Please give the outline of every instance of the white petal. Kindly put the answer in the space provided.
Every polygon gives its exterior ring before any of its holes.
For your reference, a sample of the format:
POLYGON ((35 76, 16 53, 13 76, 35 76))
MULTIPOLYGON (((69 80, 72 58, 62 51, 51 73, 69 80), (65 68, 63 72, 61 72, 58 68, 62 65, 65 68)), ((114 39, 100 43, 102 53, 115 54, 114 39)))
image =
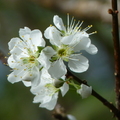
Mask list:
POLYGON ((91 54, 96 54, 98 51, 97 47, 95 45, 91 44, 89 47, 89 48, 86 49, 87 52, 91 54))
POLYGON ((66 94, 69 89, 69 85, 65 82, 61 88, 60 86, 60 89, 63 97, 65 94, 66 94))
POLYGON ((27 47, 28 49, 28 47, 24 41, 21 40, 18 42, 17 43, 10 52, 12 54, 16 55, 20 55, 21 53, 24 54, 22 53, 27 54, 28 54, 27 47))
POLYGON ((49 27, 45 30, 44 35, 46 38, 50 40, 51 44, 58 46, 61 45, 61 41, 60 43, 61 38, 60 33, 54 26, 51 26, 49 27))
POLYGON ((58 29, 62 31, 65 31, 65 29, 62 19, 57 15, 56 14, 53 18, 53 22, 58 29))
POLYGON ((30 46, 28 47, 33 49, 33 45, 30 39, 31 30, 27 27, 23 27, 25 28, 20 28, 19 33, 19 35, 26 44, 28 46, 30 46), (31 48, 31 46, 32 46, 32 47, 31 48))
POLYGON ((17 68, 15 67, 19 65, 19 63, 17 63, 13 57, 13 55, 10 55, 8 58, 7 62, 8 62, 9 67, 13 68, 17 68))
MULTIPOLYGON (((38 94, 34 97, 33 102, 34 103, 38 103, 43 101, 45 95, 41 93, 41 95, 38 95, 38 94)), ((33 93, 34 93, 34 92, 33 91, 33 93)))
POLYGON ((81 50, 85 50, 90 46, 91 42, 91 41, 88 37, 84 37, 78 41, 78 45, 77 43, 75 47, 74 46, 74 51, 77 52, 79 52, 81 50))
POLYGON ((86 98, 91 95, 92 91, 92 87, 90 85, 90 87, 86 85, 82 84, 81 83, 81 87, 78 91, 77 89, 77 93, 78 93, 83 97, 81 98, 86 98))
POLYGON ((42 66, 46 67, 44 68, 49 68, 51 64, 50 60, 52 56, 56 53, 52 47, 48 46, 46 47, 42 50, 38 59, 38 60, 42 66))
POLYGON ((52 37, 50 33, 50 32, 52 29, 51 25, 50 27, 49 27, 44 31, 44 35, 46 39, 52 39, 52 37))
POLYGON ((22 81, 23 83, 26 87, 30 87, 31 85, 31 81, 22 81))
POLYGON ((66 74, 66 71, 67 73, 66 67, 61 59, 60 59, 56 61, 51 64, 51 66, 48 71, 50 74, 52 78, 60 78, 66 74))
POLYGON ((19 33, 20 36, 23 40, 26 39, 27 38, 28 39, 30 38, 26 36, 26 38, 25 38, 25 35, 29 35, 31 32, 31 30, 27 27, 23 27, 25 28, 20 28, 19 33))
POLYGON ((9 74, 8 77, 8 81, 12 83, 15 83, 21 81, 21 79, 19 79, 15 74, 14 76, 14 72, 13 72, 9 74))
MULTIPOLYGON (((39 73, 39 69, 36 66, 32 68, 31 70, 28 69, 28 70, 24 71, 22 78, 23 81, 31 81, 31 84, 32 86, 35 86, 39 84, 40 81, 40 73, 39 73)), ((21 71, 21 72, 23 72, 21 71)), ((21 74, 22 74, 22 73, 21 74)))
POLYGON ((74 39, 74 35, 68 35, 70 36, 66 36, 62 37, 61 42, 66 45, 72 45, 76 43, 76 41, 74 39), (74 41, 74 43, 71 42, 74 41))
POLYGON ((11 42, 8 42, 9 50, 10 50, 14 49, 12 48, 15 47, 15 45, 19 43, 20 41, 21 43, 21 39, 17 38, 13 38, 9 41, 11 42))
POLYGON ((76 56, 72 55, 70 61, 69 59, 68 65, 71 71, 78 73, 85 72, 88 68, 89 67, 88 60, 87 58, 79 54, 79 55, 76 56), (73 60, 72 61, 72 59, 73 59, 73 60))
POLYGON ((42 39, 42 35, 41 31, 36 29, 36 30, 31 31, 30 37, 33 44, 33 45, 38 46, 43 46, 44 47, 45 46, 45 42, 43 38, 42 39))
POLYGON ((39 70, 39 67, 36 66, 32 68, 31 73, 34 78, 31 79, 31 82, 32 86, 36 86, 39 85, 40 81, 40 76, 41 74, 39 70))
POLYGON ((41 107, 45 108, 49 110, 53 110, 57 102, 58 94, 58 92, 56 93, 52 96, 52 98, 49 102, 45 103, 41 103, 39 107, 41 107))
POLYGON ((40 85, 44 84, 43 85, 50 83, 53 83, 53 77, 52 79, 50 74, 49 74, 47 69, 43 68, 41 72, 41 80, 40 85))

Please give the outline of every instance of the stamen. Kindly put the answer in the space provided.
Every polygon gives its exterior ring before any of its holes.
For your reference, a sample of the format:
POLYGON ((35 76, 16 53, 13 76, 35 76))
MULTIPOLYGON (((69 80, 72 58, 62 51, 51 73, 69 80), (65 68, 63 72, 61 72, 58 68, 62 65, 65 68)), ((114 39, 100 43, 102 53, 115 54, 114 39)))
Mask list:
POLYGON ((84 21, 82 21, 78 27, 79 29, 79 31, 81 31, 81 27, 84 21))
POLYGON ((72 54, 75 56, 81 55, 83 53, 74 53, 76 54, 72 54))
POLYGON ((85 32, 91 28, 92 26, 93 25, 89 25, 89 26, 83 29, 82 31, 86 31, 85 32))
POLYGON ((94 31, 94 32, 88 34, 90 35, 98 33, 96 32, 98 31, 94 31))
POLYGON ((76 25, 75 25, 73 30, 77 29, 76 30, 76 31, 80 28, 78 26, 80 22, 79 20, 76 25))
POLYGON ((81 60, 79 59, 75 58, 77 59, 74 58, 71 58, 69 57, 70 60, 79 61, 81 60))
POLYGON ((73 22, 72 29, 73 29, 76 21, 75 18, 73 22))
POLYGON ((73 16, 69 27, 69 32, 68 30, 69 34, 72 29, 72 27, 74 18, 73 16))
POLYGON ((67 13, 67 32, 69 29, 69 13, 67 13))

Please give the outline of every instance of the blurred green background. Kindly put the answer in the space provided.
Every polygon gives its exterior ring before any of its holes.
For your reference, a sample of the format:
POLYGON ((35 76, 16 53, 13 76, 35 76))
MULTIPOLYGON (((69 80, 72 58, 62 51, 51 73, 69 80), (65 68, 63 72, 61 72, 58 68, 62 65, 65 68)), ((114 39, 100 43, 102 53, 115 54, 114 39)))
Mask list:
MULTIPOLYGON (((96 45, 99 51, 96 55, 90 55, 87 53, 82 53, 90 60, 90 65, 89 69, 85 73, 77 74, 75 75, 85 80, 101 95, 109 101, 115 103, 114 82, 114 74, 113 76, 114 70, 113 49, 111 31, 111 23, 106 23, 101 20, 96 19, 87 19, 83 17, 79 16, 79 18, 75 16, 76 20, 84 20, 83 28, 91 24, 94 26, 87 32, 98 31, 98 33, 90 36, 92 43, 96 45)), ((67 13, 59 11, 52 10, 42 7, 36 3, 29 0, 0 0, 0 48, 7 56, 8 50, 8 43, 11 38, 20 36, 18 35, 19 28, 23 28, 25 25, 31 29, 40 29, 44 34, 44 30, 51 24, 53 24, 52 20, 54 15, 60 15, 66 23, 66 15, 67 13)), ((10 69, 6 66, 0 61, 0 120, 55 120, 52 116, 52 112, 42 108, 37 107, 40 104, 33 104, 32 101, 34 96, 30 93, 29 88, 27 88, 21 83, 12 84, 7 81, 7 76, 10 72, 10 69)), ((62 98, 60 94, 58 102, 65 108, 66 112, 75 116, 77 120, 114 120, 113 115, 108 108, 107 108, 99 101, 95 97, 91 96, 87 99, 83 99, 72 90, 71 90, 62 98)))

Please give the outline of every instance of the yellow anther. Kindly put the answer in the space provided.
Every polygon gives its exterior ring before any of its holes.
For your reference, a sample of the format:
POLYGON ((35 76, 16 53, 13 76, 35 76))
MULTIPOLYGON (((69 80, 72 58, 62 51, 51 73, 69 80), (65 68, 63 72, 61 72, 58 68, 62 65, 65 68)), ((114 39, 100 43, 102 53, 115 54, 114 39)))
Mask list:
POLYGON ((32 76, 32 74, 29 75, 32 76))
POLYGON ((93 27, 93 25, 88 25, 88 27, 93 27))

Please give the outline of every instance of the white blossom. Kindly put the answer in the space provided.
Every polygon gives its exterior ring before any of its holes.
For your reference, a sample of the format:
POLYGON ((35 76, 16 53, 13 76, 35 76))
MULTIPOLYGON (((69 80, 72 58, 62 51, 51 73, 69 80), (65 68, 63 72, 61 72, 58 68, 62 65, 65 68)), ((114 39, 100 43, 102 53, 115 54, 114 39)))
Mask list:
POLYGON ((21 81, 27 86, 31 86, 31 81, 33 84, 37 84, 39 82, 40 76, 40 68, 42 68, 42 66, 39 61, 39 55, 40 57, 39 50, 41 49, 45 46, 45 42, 43 38, 42 39, 42 35, 41 31, 36 29, 31 31, 28 27, 24 27, 24 28, 19 30, 19 34, 21 38, 21 39, 17 37, 16 38, 12 38, 8 44, 10 52, 11 55, 9 56, 8 60, 8 64, 11 69, 12 67, 12 73, 8 75, 8 82, 9 80, 12 84, 13 83, 21 81))
MULTIPOLYGON (((79 85, 75 84, 75 83, 68 80, 68 81, 64 80, 66 79, 67 68, 66 65, 68 65, 69 69, 74 72, 79 73, 81 73, 87 70, 89 66, 89 62, 87 58, 82 55, 83 50, 91 54, 96 54, 98 50, 96 46, 92 44, 90 39, 89 37, 90 35, 95 33, 95 32, 88 34, 87 31, 93 26, 89 26, 84 29, 81 29, 81 24, 82 26, 83 22, 78 22, 77 25, 73 17, 70 23, 69 16, 68 14, 67 19, 67 25, 65 26, 61 18, 57 15, 56 14, 53 18, 53 22, 55 26, 50 26, 45 30, 44 34, 45 38, 49 40, 52 45, 50 46, 45 46, 45 41, 43 38, 41 31, 37 29, 33 30, 31 30, 27 27, 21 28, 19 31, 19 36, 21 37, 12 38, 8 44, 10 52, 10 55, 8 59, 8 64, 12 71, 8 76, 8 81, 12 83, 15 83, 21 81, 23 82, 26 87, 31 86, 31 90, 30 88, 31 93, 35 95, 33 102, 34 103, 40 103, 39 107, 41 107, 45 108, 49 110, 53 110, 57 102, 59 92, 60 90, 63 97, 66 94, 69 89, 69 85, 71 85, 75 87, 82 98, 85 98, 92 94, 92 87, 87 86, 83 84, 79 85)), ((71 115, 67 115, 68 119, 72 120, 76 120, 76 118, 71 115)))
MULTIPOLYGON (((68 84, 65 82, 62 86, 58 87, 56 87, 56 80, 57 79, 53 79, 50 75, 46 69, 43 69, 42 71, 41 80, 40 84, 37 86, 31 88, 31 92, 35 95, 33 102, 34 103, 40 103, 39 107, 41 107, 45 108, 49 110, 53 110, 56 104, 58 97, 58 92, 61 91, 63 97, 65 95, 69 88, 68 84)), ((59 80, 57 80, 57 81, 61 81, 59 80)))
MULTIPOLYGON (((82 30, 81 29, 81 24, 77 23, 78 24, 74 25, 75 24, 72 19, 72 22, 69 26, 69 23, 68 24, 66 29, 61 18, 59 18, 56 14, 53 19, 54 23, 56 27, 52 26, 49 27, 45 30, 44 35, 46 38, 50 40, 50 42, 53 46, 53 48, 55 52, 54 56, 53 54, 51 61, 52 59, 53 61, 61 59, 62 60, 68 62, 68 67, 74 72, 80 73, 85 71, 87 70, 89 66, 88 59, 82 55, 81 50, 84 50, 91 54, 96 54, 97 52, 97 47, 96 49, 95 45, 91 44, 91 41, 88 34, 86 32, 90 27, 89 25, 89 27, 82 30)), ((68 21, 69 22, 69 19, 68 21)))
MULTIPOLYGON (((93 25, 90 25, 84 29, 81 29, 81 27, 83 23, 83 21, 81 22, 79 21, 76 23, 73 16, 71 22, 69 19, 69 13, 67 16, 67 23, 66 28, 61 18, 57 15, 54 16, 53 19, 54 24, 58 29, 61 35, 62 33, 62 36, 67 36, 74 35, 78 33, 79 35, 79 40, 77 44, 74 44, 78 41, 71 40, 73 43, 73 44, 77 45, 75 49, 77 49, 78 46, 78 51, 81 50, 85 50, 89 53, 92 54, 96 54, 98 50, 97 49, 95 45, 91 44, 91 42, 89 38, 89 35, 96 33, 96 31, 88 34, 86 31, 90 29, 92 26, 93 25), (88 44, 86 47, 85 44, 88 44), (87 39, 89 40, 84 40, 87 39), (83 42, 85 43, 82 43, 83 42)), ((66 39, 66 44, 69 44, 70 40, 69 39, 66 39)))
POLYGON ((82 84, 81 83, 81 88, 77 90, 77 94, 78 92, 80 94, 82 98, 86 98, 92 94, 92 87, 90 85, 90 87, 86 85, 82 84))

